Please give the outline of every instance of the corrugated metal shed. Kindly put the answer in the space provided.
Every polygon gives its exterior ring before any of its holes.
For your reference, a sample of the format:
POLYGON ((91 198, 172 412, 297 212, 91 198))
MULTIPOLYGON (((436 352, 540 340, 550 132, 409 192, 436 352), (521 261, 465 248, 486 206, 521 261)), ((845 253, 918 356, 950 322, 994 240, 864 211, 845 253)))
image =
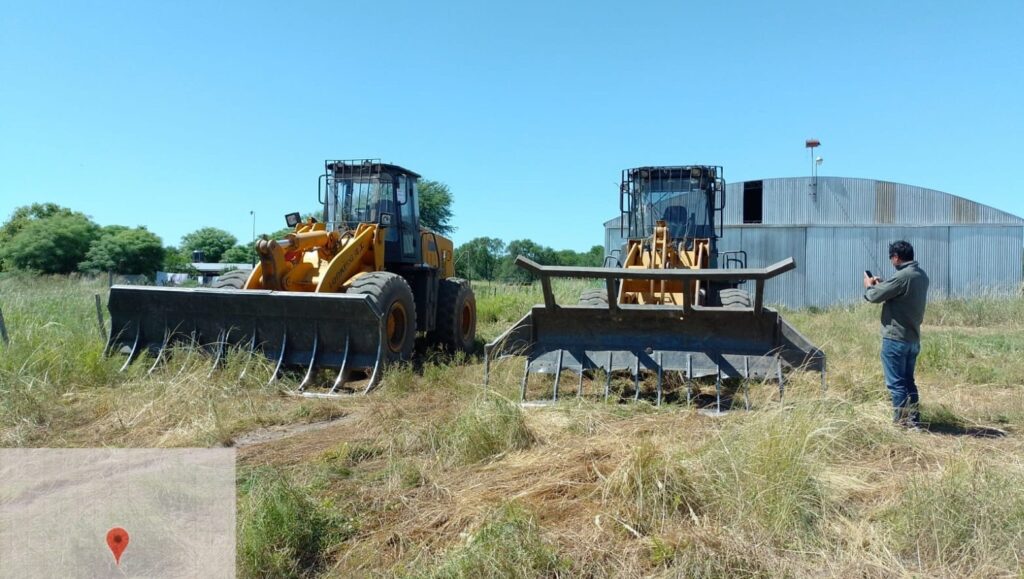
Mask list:
MULTIPOLYGON (((925 188, 877 180, 855 178, 819 177, 816 186, 810 177, 762 179, 762 223, 743 224, 744 182, 730 183, 726 187, 725 232, 719 243, 720 250, 746 250, 749 267, 762 267, 791 256, 797 261, 798 268, 766 283, 766 302, 792 307, 815 306, 821 307, 858 301, 862 294, 862 272, 866 269, 885 278, 893 273, 888 258, 888 244, 902 238, 915 246, 916 257, 931 279, 930 296, 935 299, 1018 292, 1024 280, 1024 219, 967 199, 925 188)), ((606 223, 606 250, 620 247, 623 242, 616 218, 606 223)))
MULTIPOLYGON (((861 178, 819 177, 816 186, 810 177, 761 179, 763 194, 763 224, 817 224, 851 225, 878 224, 923 225, 976 224, 1024 224, 1024 219, 964 198, 933 190, 909 185, 861 178)), ((744 181, 727 185, 725 224, 742 224, 742 214, 744 181)))

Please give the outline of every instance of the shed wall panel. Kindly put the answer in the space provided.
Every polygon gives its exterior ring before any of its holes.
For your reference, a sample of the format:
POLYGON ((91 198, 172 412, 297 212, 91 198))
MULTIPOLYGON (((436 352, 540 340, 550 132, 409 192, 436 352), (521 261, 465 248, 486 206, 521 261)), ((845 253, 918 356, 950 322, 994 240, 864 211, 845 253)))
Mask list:
POLYGON ((875 228, 831 227, 808 227, 806 236, 805 305, 821 307, 845 303, 853 303, 863 297, 863 271, 877 269, 868 248, 874 248, 876 241, 875 228))
MULTIPOLYGON (((804 274, 806 239, 806 229, 802 227, 783 228, 779 227, 766 228, 752 227, 739 228, 741 235, 741 246, 747 253, 748 267, 757 268, 766 267, 792 256, 798 268, 765 282, 765 304, 779 304, 794 308, 802 307, 804 300, 804 274)), ((746 283, 744 289, 754 292, 754 283, 746 283)))
POLYGON ((939 226, 930 227, 881 227, 876 230, 877 242, 878 269, 872 271, 884 279, 892 276, 895 272, 888 257, 888 245, 898 239, 908 241, 914 248, 915 258, 929 277, 929 299, 946 299, 949 295, 949 266, 950 262, 949 243, 949 227, 939 226))
POLYGON ((724 224, 728 225, 737 224, 742 224, 743 220, 743 207, 744 199, 743 195, 744 187, 743 182, 726 184, 726 202, 723 214, 724 224))
POLYGON ((950 245, 949 282, 950 296, 960 298, 991 294, 1014 294, 1020 291, 1022 280, 1022 254, 1024 250, 1024 227, 975 227, 949 227, 950 245))

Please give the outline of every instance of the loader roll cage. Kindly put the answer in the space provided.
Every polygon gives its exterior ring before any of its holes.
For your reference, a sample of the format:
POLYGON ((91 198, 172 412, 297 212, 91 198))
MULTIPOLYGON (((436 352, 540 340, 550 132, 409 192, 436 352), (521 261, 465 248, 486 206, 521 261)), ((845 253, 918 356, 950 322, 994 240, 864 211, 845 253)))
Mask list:
POLYGON ((375 159, 360 160, 330 160, 325 162, 325 171, 318 180, 318 197, 324 208, 323 219, 329 231, 345 231, 354 230, 362 223, 376 223, 384 227, 388 256, 394 262, 413 262, 419 257, 419 210, 416 183, 421 175, 396 165, 383 163, 375 159))
POLYGON ((697 238, 711 239, 712 255, 716 250, 715 240, 722 236, 725 193, 723 170, 720 166, 696 166, 645 167, 623 170, 620 188, 620 233, 629 239, 646 239, 652 235, 657 221, 664 220, 669 228, 669 238, 676 240, 687 241, 697 238), (719 218, 716 226, 715 219, 716 212, 719 218))

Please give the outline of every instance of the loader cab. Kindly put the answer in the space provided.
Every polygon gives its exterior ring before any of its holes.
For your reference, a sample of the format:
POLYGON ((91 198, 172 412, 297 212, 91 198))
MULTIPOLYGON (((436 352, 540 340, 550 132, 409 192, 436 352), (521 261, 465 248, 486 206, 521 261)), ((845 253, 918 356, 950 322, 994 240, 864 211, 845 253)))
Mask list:
POLYGON ((355 160, 351 161, 326 161, 325 172, 319 179, 320 199, 324 206, 324 219, 328 230, 335 231, 353 230, 361 223, 376 223, 385 229, 385 262, 415 264, 421 261, 417 183, 420 175, 396 165, 380 163, 376 160, 355 160))
POLYGON ((652 236, 657 221, 665 221, 669 231, 669 237, 675 242, 690 246, 695 239, 709 239, 712 259, 717 255, 716 241, 721 235, 722 211, 724 204, 724 183, 722 168, 717 166, 657 166, 623 170, 620 191, 620 208, 622 215, 623 232, 628 239, 644 239, 652 236))

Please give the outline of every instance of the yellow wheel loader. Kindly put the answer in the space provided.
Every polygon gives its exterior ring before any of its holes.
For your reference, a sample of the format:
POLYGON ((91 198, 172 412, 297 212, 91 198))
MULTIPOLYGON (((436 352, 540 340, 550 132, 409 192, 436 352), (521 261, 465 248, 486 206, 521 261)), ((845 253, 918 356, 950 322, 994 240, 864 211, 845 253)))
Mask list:
POLYGON ((719 251, 717 241, 722 235, 725 185, 721 166, 646 166, 623 171, 620 189, 621 226, 627 240, 619 257, 608 256, 614 267, 544 267, 520 256, 516 263, 539 276, 545 300, 485 348, 485 384, 494 358, 518 355, 526 356, 520 396, 526 402, 530 373, 554 373, 551 397, 557 401, 562 370, 571 370, 578 375, 577 395, 582 395, 584 375, 600 368, 605 376, 604 397, 608 398, 613 372, 628 372, 633 377, 633 396, 639 400, 643 375, 656 377, 654 400, 661 404, 666 373, 677 372, 686 383, 688 403, 694 379, 711 376, 716 378, 716 412, 721 410, 722 379, 778 378, 781 398, 784 386, 783 369, 796 368, 819 371, 825 388, 825 355, 773 310, 763 306, 764 281, 797 267, 791 257, 765 268, 747 268, 744 251, 719 251), (556 304, 550 279, 560 277, 599 279, 605 287, 582 292, 578 305, 556 304), (738 286, 752 282, 754 295, 738 286))
POLYGON ((162 363, 169 346, 184 339, 212 351, 215 367, 222 363, 228 347, 259 349, 276 364, 271 380, 277 379, 285 368, 301 367, 305 371, 297 391, 306 395, 335 395, 355 391, 367 392, 377 384, 384 365, 410 359, 418 331, 426 334, 427 340, 452 350, 470 350, 475 343, 476 301, 469 282, 454 278, 453 242, 420 225, 416 172, 374 160, 328 161, 318 184, 323 219, 302 221, 296 212, 285 217, 294 232, 278 240, 261 239, 255 246, 260 261, 251 272, 233 271, 221 276, 212 288, 171 288, 114 285, 108 303, 112 326, 106 352, 127 351, 124 369, 145 350, 154 356, 150 372, 162 363), (337 373, 326 392, 309 392, 321 368, 333 369, 337 373))

